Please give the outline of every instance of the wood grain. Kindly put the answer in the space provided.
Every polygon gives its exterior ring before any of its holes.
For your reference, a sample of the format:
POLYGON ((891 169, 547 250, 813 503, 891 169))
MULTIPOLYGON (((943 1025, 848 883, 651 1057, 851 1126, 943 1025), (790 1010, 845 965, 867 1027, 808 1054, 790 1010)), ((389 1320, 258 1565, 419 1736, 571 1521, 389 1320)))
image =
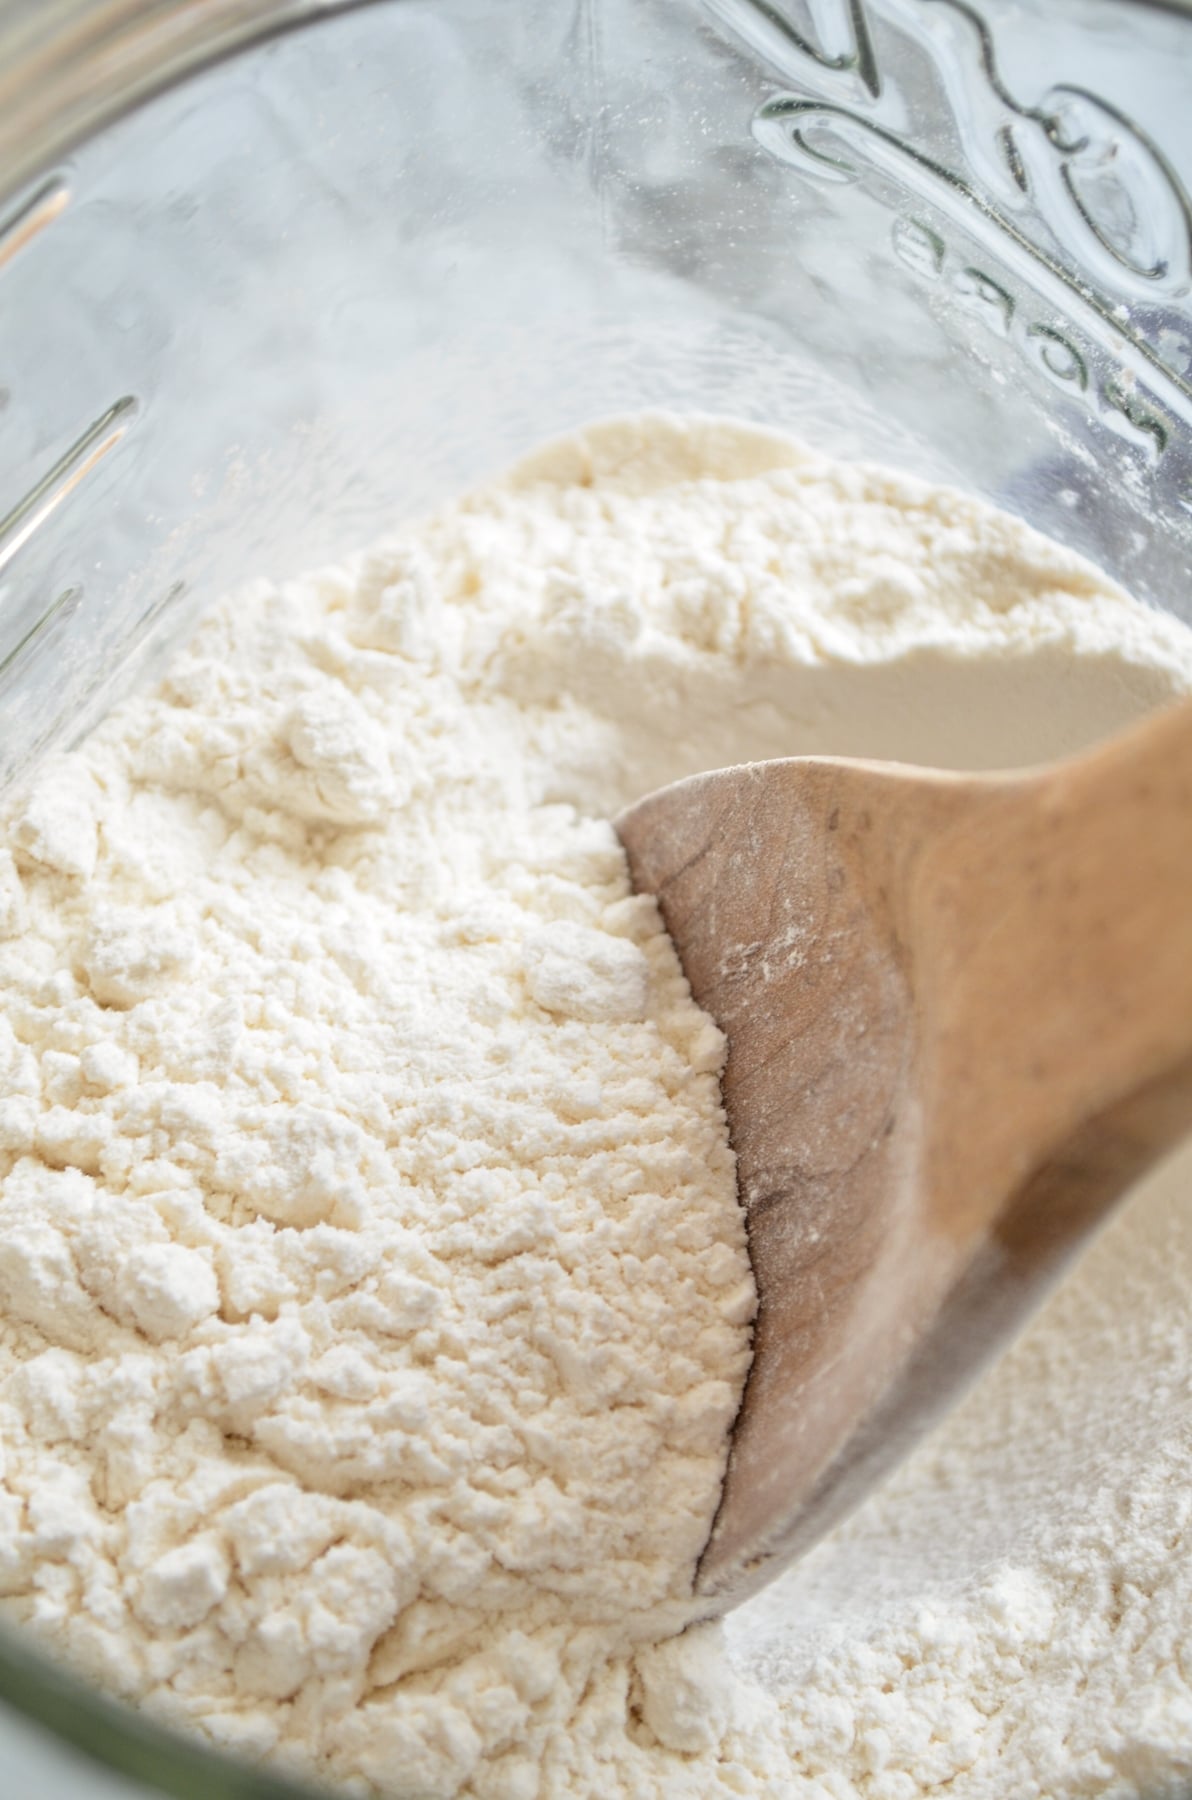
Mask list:
POLYGON ((797 759, 716 772, 652 794, 617 820, 636 887, 656 895, 698 1001, 719 1021, 730 1043, 723 1088, 760 1300, 752 1367, 735 1431, 722 1501, 698 1580, 714 1607, 732 1605, 828 1528, 911 1443, 1012 1330, 1140 1171, 1192 1127, 1192 707, 1179 707, 1078 761, 1023 775, 962 777, 885 765, 797 759))

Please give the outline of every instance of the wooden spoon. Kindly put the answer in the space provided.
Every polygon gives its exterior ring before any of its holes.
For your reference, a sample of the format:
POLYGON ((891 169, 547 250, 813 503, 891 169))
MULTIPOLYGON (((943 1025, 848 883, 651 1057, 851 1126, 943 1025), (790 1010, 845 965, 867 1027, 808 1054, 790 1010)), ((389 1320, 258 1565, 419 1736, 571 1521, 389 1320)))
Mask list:
POLYGON ((637 889, 655 894, 697 999, 725 1030, 729 1045, 723 1090, 759 1296, 753 1362, 733 1436, 721 1505, 696 1580, 712 1611, 732 1607, 820 1537, 918 1437, 1036 1303, 1072 1254, 1141 1172, 1192 1127, 1192 705, 1180 705, 1082 757, 1045 770, 971 777, 886 764, 799 758, 733 768, 679 782, 640 801, 616 821, 637 889))

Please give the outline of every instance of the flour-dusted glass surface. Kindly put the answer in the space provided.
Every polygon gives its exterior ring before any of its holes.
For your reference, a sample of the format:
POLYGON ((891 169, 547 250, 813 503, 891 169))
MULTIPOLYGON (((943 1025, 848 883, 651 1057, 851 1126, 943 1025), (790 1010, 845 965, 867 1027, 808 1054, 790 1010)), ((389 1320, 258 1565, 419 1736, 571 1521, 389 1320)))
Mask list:
POLYGON ((307 15, 301 7, 228 3, 182 31, 172 7, 22 7, 8 25, 10 161, 23 175, 6 208, 0 647, 8 725, 1 772, 9 775, 51 734, 92 714, 145 646, 280 545, 291 570, 374 534, 390 515, 440 497, 558 428, 636 404, 695 405, 787 425, 840 454, 876 453, 998 498, 1103 562, 1146 598, 1178 606, 1187 562, 1188 496, 1188 109, 1177 104, 1187 22, 1175 13, 1105 3, 1050 15, 1046 31, 1018 11, 874 0, 858 10, 618 0, 492 9, 466 0, 406 0, 332 15, 185 81, 186 58, 307 15), (79 88, 118 102, 160 68, 177 86, 81 143, 79 88))
MULTIPOLYGON (((1097 559, 1145 598, 1180 608, 1188 591, 1188 202, 1187 16, 1107 3, 1048 9, 886 0, 840 9, 788 0, 491 6, 424 0, 351 8, 228 4, 205 13, 170 5, 10 7, 0 31, 9 91, 0 276, 0 778, 9 779, 98 714, 205 602, 251 573, 291 574, 471 481, 549 432, 632 405, 698 406, 784 426, 840 454, 872 454, 992 497, 1097 559), (187 62, 226 47, 244 52, 192 76, 187 62), (277 24, 304 27, 248 50, 248 38, 277 24)), ((58 1704, 24 1647, 13 1653, 8 1692, 71 1729, 89 1729, 90 1702, 58 1704)), ((214 1780, 172 1749, 154 1778, 193 1793, 214 1780)), ((136 1759, 139 1724, 124 1718, 103 1727, 107 1755, 136 1759)))

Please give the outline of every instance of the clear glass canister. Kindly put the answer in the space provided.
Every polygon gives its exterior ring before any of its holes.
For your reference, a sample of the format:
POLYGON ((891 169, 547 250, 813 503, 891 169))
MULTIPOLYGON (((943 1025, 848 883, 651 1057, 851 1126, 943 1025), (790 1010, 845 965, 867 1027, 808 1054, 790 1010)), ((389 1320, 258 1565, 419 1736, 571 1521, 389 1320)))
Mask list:
MULTIPOLYGON (((784 427, 837 454, 876 456, 981 493, 1091 556, 1146 600, 1192 614, 1192 13, 1113 0, 751 0, 230 0, 10 0, 0 11, 0 786, 85 727, 178 637, 201 604, 252 574, 286 575, 367 539, 551 434, 598 415, 651 405, 719 411, 784 427)), ((60 1738, 163 1793, 215 1797, 297 1794, 285 1782, 225 1763, 79 1687, 9 1635, 0 1640, 0 1692, 60 1738)), ((98 1800, 129 1792, 108 1773, 33 1746, 25 1791, 98 1800)), ((1011 722, 983 738, 991 760, 1015 760, 1011 722)))

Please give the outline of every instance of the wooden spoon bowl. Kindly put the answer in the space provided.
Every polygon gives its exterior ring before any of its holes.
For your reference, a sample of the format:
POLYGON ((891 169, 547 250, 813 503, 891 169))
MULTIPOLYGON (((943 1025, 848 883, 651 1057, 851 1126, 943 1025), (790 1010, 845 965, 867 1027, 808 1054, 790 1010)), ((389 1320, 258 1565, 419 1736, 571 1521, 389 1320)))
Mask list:
POLYGON ((759 1296, 753 1362, 733 1436, 721 1505, 696 1578, 712 1612, 733 1606, 824 1534, 908 1449, 1035 1306, 1078 1247, 1145 1168, 1192 1127, 1192 704, 1164 713, 1090 754, 1044 771, 975 777, 834 759, 792 759, 728 769, 681 782, 647 797, 616 820, 636 888, 656 896, 696 998, 728 1034, 723 1090, 759 1296))

